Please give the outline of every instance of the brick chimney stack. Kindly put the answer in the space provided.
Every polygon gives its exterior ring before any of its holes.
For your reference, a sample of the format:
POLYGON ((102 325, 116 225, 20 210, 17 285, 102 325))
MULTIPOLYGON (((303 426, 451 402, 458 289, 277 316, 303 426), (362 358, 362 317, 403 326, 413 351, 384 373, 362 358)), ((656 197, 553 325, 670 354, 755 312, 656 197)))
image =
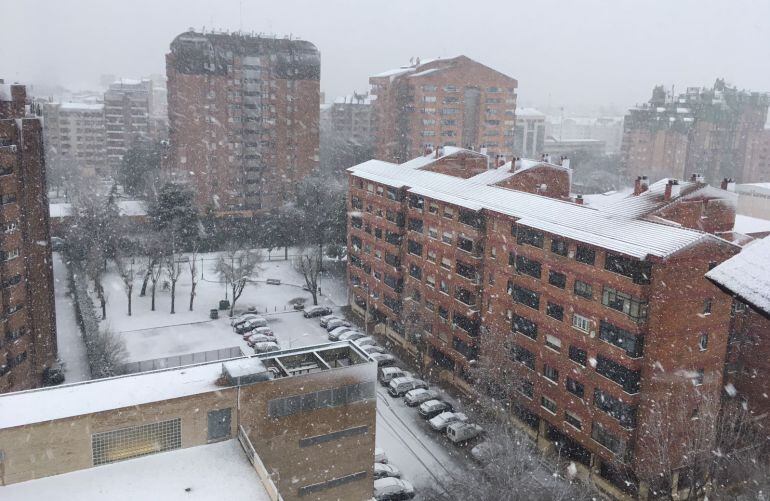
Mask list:
POLYGON ((577 194, 575 199, 575 203, 579 205, 583 205, 584 204, 584 200, 582 195, 581 194, 577 194))
POLYGON ((727 190, 728 185, 729 181, 728 178, 723 178, 722 182, 721 180, 720 188, 723 190, 727 190))
POLYGON ((634 191, 633 194, 635 195, 639 195, 648 190, 649 188, 648 180, 647 176, 638 176, 635 181, 634 191))
POLYGON ((664 201, 669 201, 673 198, 678 197, 680 192, 680 186, 677 180, 673 179, 669 179, 665 187, 664 196, 664 201))

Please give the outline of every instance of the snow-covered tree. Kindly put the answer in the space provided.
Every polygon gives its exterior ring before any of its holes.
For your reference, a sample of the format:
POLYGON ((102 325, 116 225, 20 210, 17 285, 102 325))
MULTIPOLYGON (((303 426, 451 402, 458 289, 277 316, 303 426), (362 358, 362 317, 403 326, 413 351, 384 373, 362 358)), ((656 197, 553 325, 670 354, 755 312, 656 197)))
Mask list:
POLYGON ((322 257, 319 250, 314 248, 303 248, 294 259, 293 263, 295 270, 302 274, 306 285, 312 296, 314 305, 318 305, 318 280, 321 269, 322 257))
POLYGON ((123 283, 125 292, 127 297, 127 310, 128 316, 132 316, 132 297, 134 285, 135 273, 134 265, 135 261, 134 257, 130 252, 126 252, 121 249, 114 257, 114 259, 118 273, 123 283))
POLYGON ((217 272, 230 288, 232 295, 232 299, 230 307, 229 315, 233 316, 236 303, 241 296, 247 283, 252 280, 259 270, 259 264, 262 260, 261 253, 235 243, 231 242, 221 254, 217 263, 217 272))

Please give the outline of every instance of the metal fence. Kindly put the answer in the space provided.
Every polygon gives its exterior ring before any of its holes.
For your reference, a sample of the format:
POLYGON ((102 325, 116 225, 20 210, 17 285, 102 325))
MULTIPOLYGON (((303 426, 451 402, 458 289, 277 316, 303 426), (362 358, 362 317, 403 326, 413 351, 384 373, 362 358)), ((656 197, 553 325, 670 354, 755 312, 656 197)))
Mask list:
POLYGON ((123 374, 130 374, 182 366, 228 359, 242 356, 244 355, 240 347, 231 347, 221 349, 205 351, 161 358, 126 363, 123 367, 123 374))

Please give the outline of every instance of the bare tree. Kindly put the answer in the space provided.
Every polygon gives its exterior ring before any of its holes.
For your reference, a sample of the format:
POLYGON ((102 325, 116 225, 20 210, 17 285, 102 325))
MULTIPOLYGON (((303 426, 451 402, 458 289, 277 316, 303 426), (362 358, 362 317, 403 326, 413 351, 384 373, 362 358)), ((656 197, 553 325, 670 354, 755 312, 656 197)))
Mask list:
POLYGON ((99 300, 102 316, 102 320, 106 320, 106 303, 107 301, 105 291, 103 286, 104 264, 104 258, 98 247, 94 247, 87 255, 86 268, 87 274, 94 284, 94 290, 99 300))
POLYGON ((190 298, 189 307, 189 311, 193 311, 194 300, 196 293, 196 289, 198 278, 198 270, 197 266, 198 254, 198 247, 196 244, 189 256, 188 266, 189 267, 191 283, 190 298))
POLYGON ((158 260, 150 261, 149 275, 151 282, 151 311, 155 311, 156 297, 156 289, 158 280, 159 280, 163 270, 163 268, 161 264, 158 260))
POLYGON ((175 299, 176 285, 182 271, 182 263, 181 256, 175 252, 173 245, 170 251, 164 258, 163 263, 167 277, 168 276, 171 286, 171 308, 170 313, 175 315, 175 299))
POLYGON ((217 271, 229 286, 232 294, 232 300, 229 315, 233 316, 235 306, 237 301, 241 296, 246 285, 259 270, 259 264, 262 259, 262 255, 258 252, 233 243, 229 243, 226 250, 222 252, 217 263, 217 271))
POLYGON ((318 305, 318 279, 322 266, 322 258, 320 249, 309 248, 305 248, 300 251, 299 255, 295 257, 293 262, 295 270, 302 274, 307 287, 311 293, 314 305, 318 305))
POLYGON ((134 256, 126 255, 122 252, 117 252, 114 259, 118 273, 123 283, 128 303, 128 316, 132 316, 132 296, 134 285, 135 274, 134 267, 134 256))

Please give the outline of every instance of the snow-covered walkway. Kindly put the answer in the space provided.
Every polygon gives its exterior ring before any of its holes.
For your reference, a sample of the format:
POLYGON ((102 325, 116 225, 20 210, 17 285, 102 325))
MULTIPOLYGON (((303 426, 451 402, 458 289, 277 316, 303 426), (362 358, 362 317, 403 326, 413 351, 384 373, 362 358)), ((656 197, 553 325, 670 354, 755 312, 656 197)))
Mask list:
POLYGON ((53 265, 58 356, 64 364, 66 383, 72 383, 91 379, 84 341, 76 318, 74 300, 69 294, 68 279, 68 270, 60 253, 53 253, 53 265))

